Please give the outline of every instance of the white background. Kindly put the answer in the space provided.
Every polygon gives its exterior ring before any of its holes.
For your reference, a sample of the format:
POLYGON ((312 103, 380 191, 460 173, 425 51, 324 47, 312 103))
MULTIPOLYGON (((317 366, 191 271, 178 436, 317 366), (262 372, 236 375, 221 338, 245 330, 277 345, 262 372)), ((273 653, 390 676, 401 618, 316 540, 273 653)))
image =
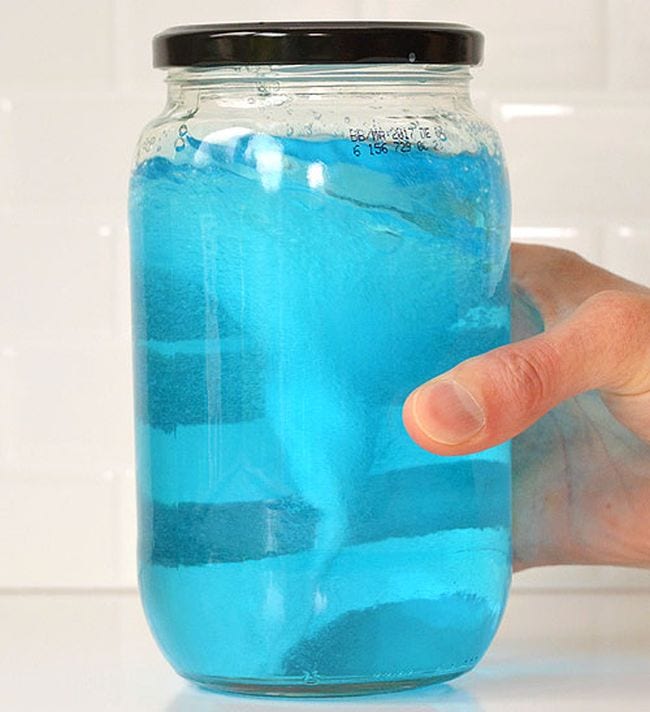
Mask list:
MULTIPOLYGON (((127 588, 135 587, 135 525, 129 327, 128 260, 125 203, 131 157, 139 129, 163 106, 163 75, 150 68, 150 38, 171 24, 272 19, 393 19, 457 21, 471 23, 486 34, 486 60, 473 86, 477 107, 497 124, 504 140, 513 188, 513 237, 570 247, 607 267, 643 282, 650 282, 650 2, 639 0, 457 0, 273 2, 215 0, 35 0, 2 3, 0 30, 0 529, 0 589, 127 588)), ((515 587, 554 588, 599 587, 650 590, 650 573, 592 568, 555 568, 516 575, 515 587)))

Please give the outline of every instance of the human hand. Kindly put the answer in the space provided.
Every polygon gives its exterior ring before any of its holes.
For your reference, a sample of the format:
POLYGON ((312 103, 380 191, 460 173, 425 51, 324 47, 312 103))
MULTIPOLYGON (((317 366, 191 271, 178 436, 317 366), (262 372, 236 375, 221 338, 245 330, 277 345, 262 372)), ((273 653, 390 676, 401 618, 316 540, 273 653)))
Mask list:
POLYGON ((466 361, 414 390, 404 403, 403 420, 410 435, 421 447, 441 455, 459 455, 479 451, 513 438, 513 566, 515 570, 549 564, 602 564, 650 567, 650 290, 599 268, 569 251, 533 245, 512 245, 513 313, 513 343, 466 361))

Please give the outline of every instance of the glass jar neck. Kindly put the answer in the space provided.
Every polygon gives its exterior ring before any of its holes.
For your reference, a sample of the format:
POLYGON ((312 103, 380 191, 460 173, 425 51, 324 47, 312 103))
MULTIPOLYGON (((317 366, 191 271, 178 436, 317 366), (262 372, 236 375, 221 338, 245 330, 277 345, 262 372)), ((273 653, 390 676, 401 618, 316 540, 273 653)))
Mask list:
POLYGON ((254 92, 260 96, 286 93, 311 95, 339 93, 344 94, 433 94, 437 96, 452 95, 458 100, 466 98, 469 103, 469 86, 471 75, 469 67, 456 65, 395 64, 374 64, 370 65, 243 65, 203 68, 171 68, 166 77, 170 101, 177 102, 197 93, 208 93, 254 92))

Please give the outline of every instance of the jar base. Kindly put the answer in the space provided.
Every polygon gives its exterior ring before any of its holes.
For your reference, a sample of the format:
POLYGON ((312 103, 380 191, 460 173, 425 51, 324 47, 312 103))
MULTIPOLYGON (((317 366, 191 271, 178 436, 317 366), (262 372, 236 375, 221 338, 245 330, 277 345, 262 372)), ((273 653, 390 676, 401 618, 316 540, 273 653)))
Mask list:
POLYGON ((212 692, 261 697, 301 697, 305 698, 358 696, 393 693, 447 682, 469 671, 470 669, 448 674, 413 679, 369 682, 327 682, 283 684, 251 679, 237 679, 188 675, 182 676, 201 688, 212 692))

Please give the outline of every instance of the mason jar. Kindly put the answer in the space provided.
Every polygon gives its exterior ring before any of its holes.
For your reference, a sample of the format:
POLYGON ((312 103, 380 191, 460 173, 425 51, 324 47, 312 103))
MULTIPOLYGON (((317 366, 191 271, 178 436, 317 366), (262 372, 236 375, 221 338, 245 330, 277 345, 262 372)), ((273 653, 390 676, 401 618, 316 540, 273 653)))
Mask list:
POLYGON ((470 68, 482 60, 483 37, 461 25, 386 23, 265 23, 171 28, 154 38, 154 64, 167 71, 167 104, 142 132, 130 185, 130 213, 139 526, 139 585, 148 622, 165 656, 182 676, 211 689, 259 694, 332 695, 388 691, 448 680, 472 668, 486 651, 502 614, 510 579, 510 460, 508 444, 464 457, 440 457, 423 450, 409 438, 402 422, 402 404, 414 388, 464 359, 506 343, 509 338, 509 196, 502 150, 494 130, 475 112, 469 96, 470 68))

